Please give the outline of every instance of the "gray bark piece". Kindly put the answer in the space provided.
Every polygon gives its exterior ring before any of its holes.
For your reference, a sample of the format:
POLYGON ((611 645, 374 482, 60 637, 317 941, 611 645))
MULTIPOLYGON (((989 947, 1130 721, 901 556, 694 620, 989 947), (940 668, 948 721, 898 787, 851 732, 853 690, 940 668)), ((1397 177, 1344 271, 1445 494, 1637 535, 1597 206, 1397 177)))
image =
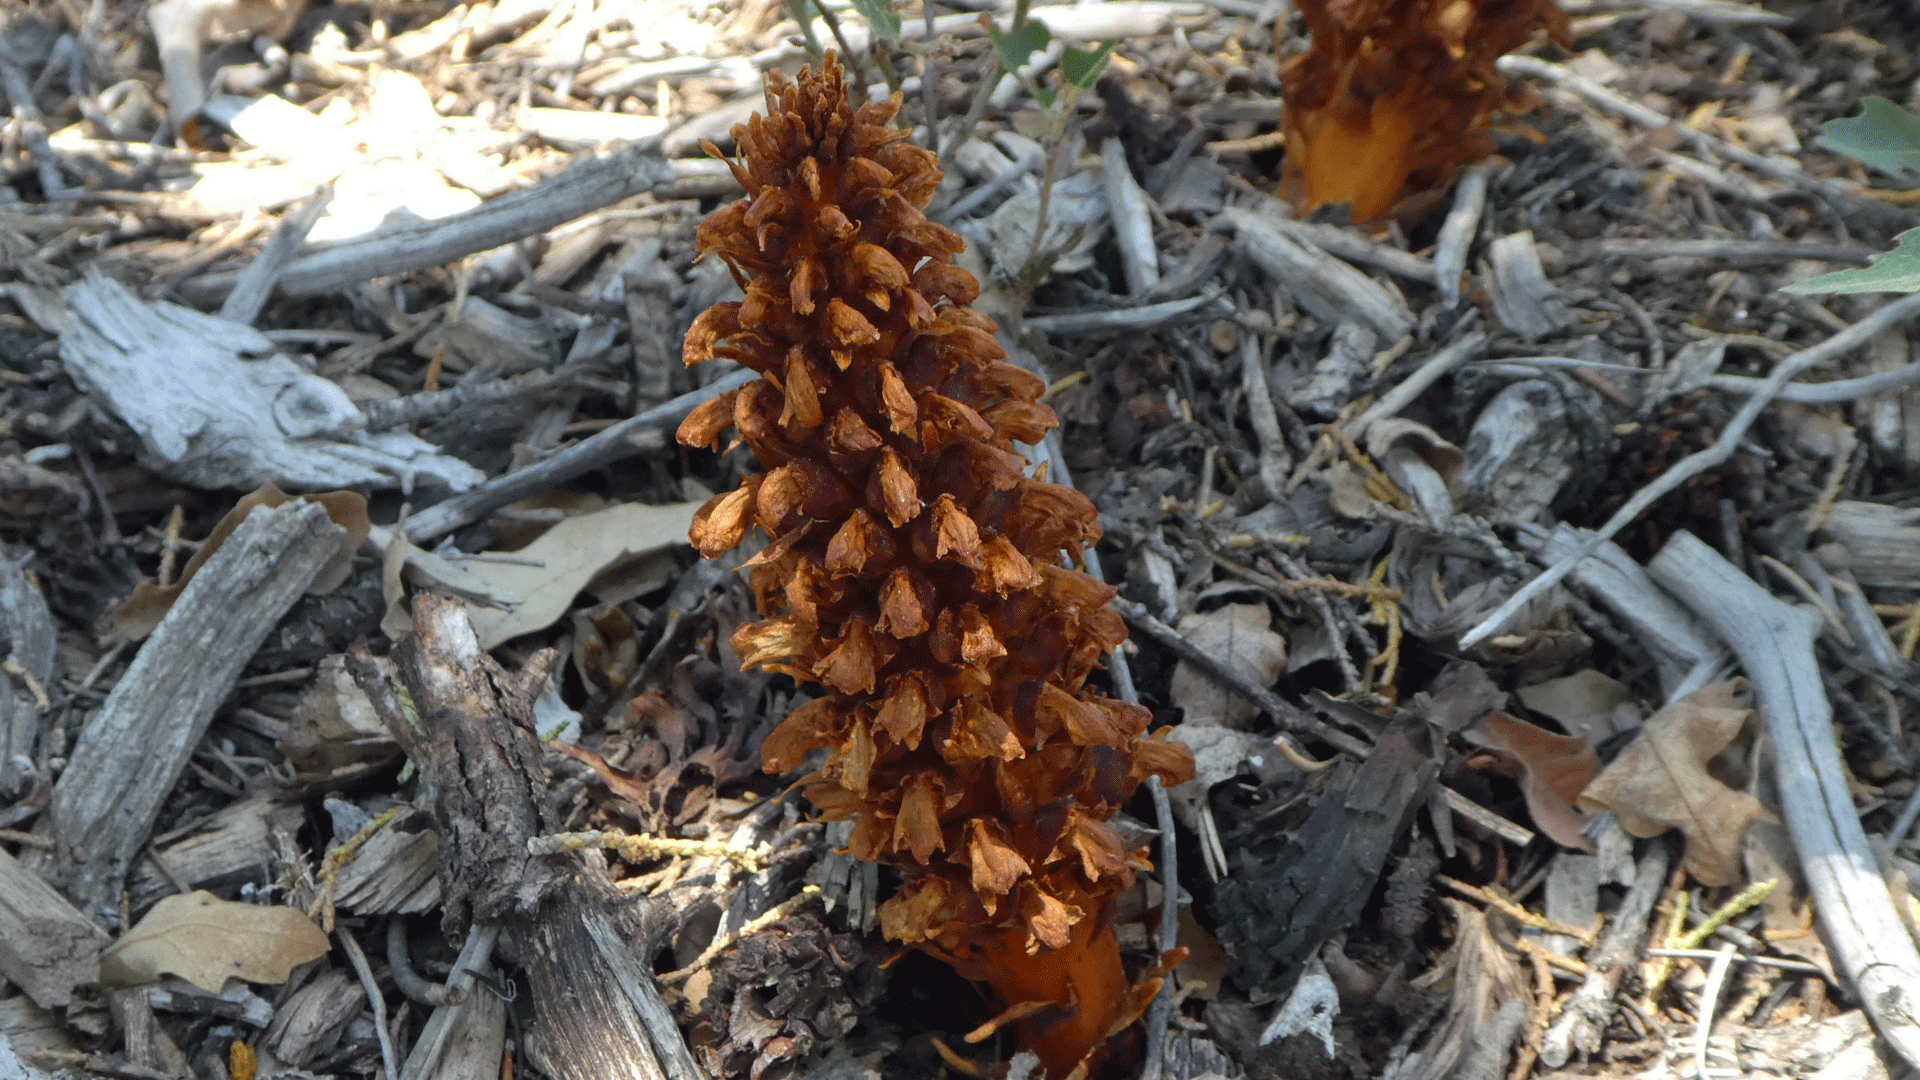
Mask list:
POLYGON ((1534 340, 1565 329, 1575 323, 1573 313, 1560 298, 1558 289, 1546 279, 1531 232, 1524 231, 1493 240, 1488 249, 1490 267, 1483 263, 1482 276, 1490 294, 1496 316, 1503 325, 1524 339, 1534 340))
POLYGON ((290 835, 297 831, 304 817, 298 804, 278 802, 266 796, 253 796, 219 810, 192 834, 150 852, 133 868, 128 881, 132 909, 137 913, 177 891, 175 881, 193 889, 270 880, 271 834, 276 828, 290 835))
POLYGON ((291 503, 277 509, 256 508, 189 583, 168 615, 145 643, 100 710, 81 733, 69 763, 53 791, 48 818, 68 894, 86 913, 111 919, 129 869, 145 844, 160 806, 181 775, 214 714, 261 643, 338 549, 344 533, 316 503, 291 503))
POLYGON ((275 1013, 262 1041, 282 1063, 302 1069, 336 1044, 350 1022, 367 1006, 366 992, 351 972, 333 968, 322 973, 295 992, 275 1013))
POLYGON ((674 374, 683 368, 680 343, 674 332, 675 316, 672 295, 681 280, 662 256, 662 244, 654 237, 641 242, 637 251, 622 268, 620 278, 632 352, 636 412, 671 398, 674 374))
POLYGON ((47 1074, 23 1061, 17 1054, 4 1034, 0 1034, 0 1080, 47 1080, 47 1074))
POLYGON ((1569 410, 1585 403, 1570 403, 1553 383, 1534 378, 1510 384, 1495 395, 1476 418, 1466 443, 1466 467, 1459 480, 1482 501, 1468 509, 1501 523, 1526 523, 1540 520, 1578 467, 1582 467, 1579 432, 1569 410))
POLYGON ((20 987, 38 1007, 49 1009, 68 1005, 75 987, 99 981, 99 954, 109 939, 39 875, 5 852, 0 850, 0 974, 20 987))
POLYGON ((410 488, 415 476, 432 476, 459 492, 482 482, 485 474, 405 432, 364 432, 365 417, 338 385, 304 370, 253 328, 166 302, 145 302, 94 269, 66 292, 72 327, 61 335, 61 356, 71 375, 99 403, 124 419, 140 436, 143 463, 174 480, 200 488, 253 488, 268 480, 295 490, 363 485, 410 488))
MULTIPOLYGON (((1608 542, 1573 570, 1571 577, 1611 611, 1654 658, 1667 704, 1709 683, 1727 655, 1690 614, 1654 583, 1645 570, 1617 545, 1608 542)), ((1540 549, 1540 558, 1550 567, 1568 559, 1588 533, 1561 523, 1540 549)))
POLYGON ((1752 685, 1773 746, 1782 812, 1809 887, 1824 943, 1882 1036, 1909 1064, 1920 1063, 1920 954, 1896 910, 1861 827, 1834 736, 1831 704, 1824 695, 1813 643, 1822 626, 1818 614, 1780 602, 1691 533, 1677 532, 1647 568, 1652 577, 1712 627, 1735 652, 1752 685))
MULTIPOLYGON (((0 1043, 10 1043, 15 1053, 25 1055, 51 1051, 55 1057, 73 1051, 75 1047, 64 1023, 34 1003, 24 994, 0 1000, 0 1043)), ((0 1066, 0 1080, 10 1080, 4 1068, 0 1066)))
POLYGON ((1831 568, 1849 570, 1861 585, 1909 588, 1920 586, 1920 510, 1858 501, 1844 500, 1836 503, 1821 527, 1821 538, 1839 546, 1823 546, 1818 554, 1831 568))
MULTIPOLYGON (((325 294, 378 277, 439 266, 463 257, 543 232, 646 190, 670 187, 676 178, 673 169, 660 156, 657 140, 627 145, 609 153, 583 156, 565 171, 522 190, 501 196, 469 211, 433 221, 409 222, 366 238, 335 244, 295 259, 280 276, 279 291, 288 297, 325 294)), ((184 283, 181 291, 191 302, 202 303, 222 298, 235 287, 241 275, 237 272, 211 275, 184 283)))
MULTIPOLYGON (((459 987, 460 972, 483 962, 498 934, 528 976, 535 1015, 528 1050, 538 1066, 563 1080, 592 1080, 609 1076, 698 1080, 701 1074, 655 984, 653 972, 613 923, 611 883, 589 863, 583 875, 528 851, 527 843, 555 826, 546 799, 546 773, 532 729, 532 700, 547 681, 554 657, 540 653, 518 672, 506 673, 485 654, 459 602, 424 594, 413 603, 414 632, 397 645, 392 663, 411 694, 421 729, 404 717, 382 665, 360 650, 350 660, 357 680, 391 731, 419 766, 441 836, 443 909, 450 924, 473 920, 473 933, 448 985, 459 987)), ((436 1009, 401 1074, 403 1080, 446 1076, 435 1067, 458 1030, 457 1006, 436 1009)))
MULTIPOLYGON (((36 681, 42 694, 51 693, 56 651, 54 629, 44 596, 4 549, 0 549, 0 660, 8 661, 36 681)), ((38 698, 24 677, 18 680, 0 671, 0 800, 19 796, 34 778, 34 749, 40 732, 42 717, 38 698)))
POLYGON ((1327 351, 1289 396, 1291 405, 1297 410, 1322 419, 1334 419, 1348 402, 1352 401, 1367 375, 1367 367, 1376 349, 1377 337, 1372 331, 1356 323, 1343 323, 1336 327, 1327 351))
POLYGON ((1240 250, 1280 283, 1316 318, 1333 326, 1350 319, 1366 324, 1383 341, 1394 342, 1412 331, 1416 321, 1403 300, 1339 258, 1289 239, 1280 228, 1255 211, 1229 207, 1216 219, 1235 229, 1240 250))
POLYGON ((1140 297, 1150 293, 1159 282, 1158 252, 1155 248, 1151 216, 1146 195, 1136 182, 1129 169, 1124 146, 1118 138, 1109 138, 1101 146, 1103 182, 1130 295, 1140 297))

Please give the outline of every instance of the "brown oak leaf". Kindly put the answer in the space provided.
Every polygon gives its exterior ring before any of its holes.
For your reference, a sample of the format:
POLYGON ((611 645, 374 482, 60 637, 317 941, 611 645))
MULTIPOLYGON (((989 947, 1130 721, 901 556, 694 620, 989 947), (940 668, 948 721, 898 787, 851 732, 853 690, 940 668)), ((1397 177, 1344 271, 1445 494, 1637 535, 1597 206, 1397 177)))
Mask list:
POLYGON ((1737 679, 1707 687, 1661 709, 1647 721, 1641 733, 1589 786, 1578 801, 1585 810, 1610 809, 1626 831, 1644 839, 1678 827, 1687 839, 1685 867, 1703 885, 1720 886, 1740 883, 1742 843, 1748 828, 1763 811, 1759 802, 1747 793, 1728 786, 1708 773, 1707 762, 1736 739, 1750 715, 1747 682, 1737 679))
POLYGON ((1596 846, 1580 833, 1586 819, 1574 804, 1599 771, 1598 754, 1585 740, 1555 733, 1501 711, 1487 715, 1470 735, 1506 759, 1502 764, 1519 779, 1535 826, 1562 846, 1591 853, 1596 846))

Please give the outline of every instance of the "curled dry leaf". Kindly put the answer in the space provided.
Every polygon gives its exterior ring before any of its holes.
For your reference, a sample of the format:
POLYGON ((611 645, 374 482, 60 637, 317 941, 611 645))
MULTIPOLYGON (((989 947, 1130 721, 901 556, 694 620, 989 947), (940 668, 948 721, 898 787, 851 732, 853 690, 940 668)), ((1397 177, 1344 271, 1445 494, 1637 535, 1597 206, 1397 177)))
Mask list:
POLYGON ((1586 789, 1578 803, 1583 809, 1610 809, 1625 830, 1644 839, 1678 827, 1687 839, 1685 867, 1703 885, 1722 886, 1741 882, 1741 848, 1749 826, 1761 815, 1762 807, 1753 796, 1728 786, 1708 772, 1707 762, 1734 741, 1753 711, 1746 706, 1748 687, 1743 678, 1708 686, 1664 708, 1647 721, 1642 732, 1586 789))
MULTIPOLYGON (((1287 651, 1284 639, 1271 629, 1272 615, 1264 604, 1229 604, 1209 612, 1192 614, 1182 619, 1177 627, 1190 642, 1262 686, 1271 686, 1286 669, 1287 651)), ((1184 723, 1243 727, 1259 713, 1257 706, 1182 659, 1176 666, 1170 687, 1171 701, 1184 710, 1184 723)))
POLYGON ((270 482, 241 497, 201 543, 173 583, 165 586, 143 581, 109 616, 110 634, 116 640, 139 642, 155 630, 194 576, 256 507, 278 508, 290 500, 313 502, 325 508, 331 520, 347 530, 338 552, 323 567, 307 591, 311 595, 329 594, 347 579, 352 570, 352 558, 371 530, 365 495, 345 490, 292 497, 270 482))
POLYGON ((1508 773, 1519 779, 1535 826, 1562 846, 1592 853, 1596 846, 1580 833, 1586 818, 1574 804, 1599 771, 1599 760, 1593 747, 1579 738, 1551 732, 1505 712, 1495 712, 1485 717, 1471 735, 1486 747, 1501 754, 1508 773))
POLYGON ((1617 732, 1640 723, 1632 692, 1623 684, 1591 668, 1585 668, 1564 677, 1520 688, 1514 693, 1530 711, 1554 719, 1570 733, 1596 745, 1617 732))
POLYGON ((467 568, 497 591, 514 599, 511 609, 472 609, 470 616, 483 648, 491 648, 515 636, 550 626, 602 570, 628 556, 684 544, 697 507, 691 503, 659 505, 623 504, 561 521, 513 556, 513 562, 476 562, 467 568))
POLYGON ((297 909, 275 905, 258 905, 222 900, 205 891, 162 898, 146 916, 101 955, 101 984, 113 988, 156 981, 165 973, 178 976, 217 995, 230 977, 261 983, 284 983, 295 966, 325 955, 330 947, 328 936, 309 917, 297 909))

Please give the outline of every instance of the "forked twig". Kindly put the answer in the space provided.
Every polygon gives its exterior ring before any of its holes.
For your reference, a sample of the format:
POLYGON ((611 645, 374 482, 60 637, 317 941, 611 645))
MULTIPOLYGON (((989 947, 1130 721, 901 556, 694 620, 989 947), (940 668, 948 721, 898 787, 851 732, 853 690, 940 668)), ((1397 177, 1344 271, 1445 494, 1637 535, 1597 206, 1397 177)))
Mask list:
POLYGON ((1602 527, 1587 535, 1569 557, 1536 576, 1460 639, 1460 649, 1471 648, 1500 631, 1527 605, 1565 578, 1576 566, 1610 540, 1648 508, 1689 480, 1728 461, 1758 416, 1790 380, 1813 367, 1859 347, 1878 334, 1920 314, 1920 293, 1891 303, 1822 342, 1785 357, 1734 416, 1713 445, 1682 459, 1628 500, 1602 527))

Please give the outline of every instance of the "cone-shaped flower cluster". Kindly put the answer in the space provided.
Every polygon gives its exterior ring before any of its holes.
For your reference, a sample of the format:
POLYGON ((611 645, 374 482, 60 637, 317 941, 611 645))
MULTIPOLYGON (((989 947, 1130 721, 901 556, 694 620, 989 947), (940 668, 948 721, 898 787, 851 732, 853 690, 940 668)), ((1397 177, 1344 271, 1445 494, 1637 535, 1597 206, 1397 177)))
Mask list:
POLYGON ((1036 442, 1057 422, 1036 375, 1005 361, 992 320, 970 308, 978 283, 950 260, 965 243, 921 213, 942 178, 934 157, 891 125, 900 101, 849 108, 838 59, 829 54, 823 71, 769 77, 766 114, 732 131, 743 160, 729 163, 748 197, 718 210, 699 229, 699 248, 726 260, 746 293, 699 316, 685 339, 687 363, 730 357, 764 378, 696 410, 678 431, 683 444, 716 446, 731 426, 767 467, 698 512, 690 538, 708 557, 733 549, 756 524, 772 542, 751 561, 751 584, 766 620, 741 627, 733 641, 743 660, 821 686, 823 696, 797 710, 764 742, 764 767, 775 773, 798 768, 817 747, 831 752, 803 789, 826 820, 854 819, 852 853, 901 867, 908 881, 879 911, 886 935, 938 955, 999 993, 1020 1039, 1061 1079, 1140 1013, 1155 984, 1129 985, 1110 926, 1114 901, 1147 862, 1105 822, 1150 773, 1176 783, 1192 775, 1191 753, 1148 729, 1148 711, 1086 690, 1087 674, 1126 635, 1107 584, 1063 564, 1100 536, 1095 507, 1074 489, 1029 478, 1012 442, 1036 442))
POLYGON ((1494 112, 1502 107, 1527 108, 1536 100, 1526 87, 1510 87, 1495 62, 1544 27, 1564 45, 1569 42, 1565 15, 1549 0, 1304 0, 1298 7, 1313 36, 1310 50, 1290 59, 1280 72, 1286 103, 1283 121, 1287 148, 1280 193, 1304 212, 1324 203, 1350 203, 1355 222, 1378 221, 1404 199, 1415 201, 1411 209, 1424 209, 1440 198, 1459 167, 1486 157, 1495 149, 1487 130, 1494 112))

